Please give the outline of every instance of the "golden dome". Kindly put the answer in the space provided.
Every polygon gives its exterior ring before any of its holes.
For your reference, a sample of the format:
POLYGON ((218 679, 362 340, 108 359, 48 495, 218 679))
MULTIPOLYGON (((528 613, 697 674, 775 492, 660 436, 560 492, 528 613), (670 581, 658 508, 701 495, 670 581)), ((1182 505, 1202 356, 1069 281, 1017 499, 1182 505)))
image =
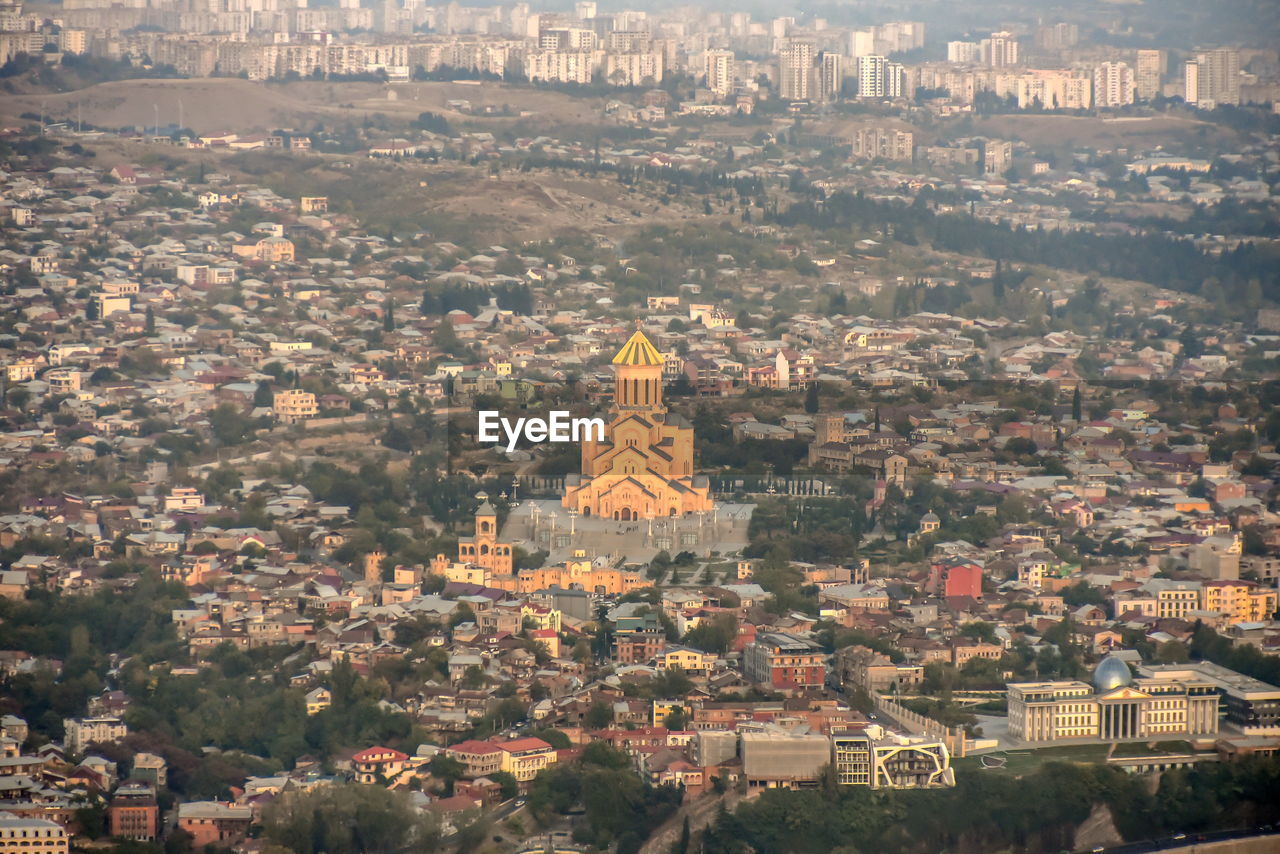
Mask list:
POLYGON ((642 331, 637 330, 621 348, 611 361, 614 365, 637 366, 660 366, 664 364, 664 360, 662 356, 642 331))

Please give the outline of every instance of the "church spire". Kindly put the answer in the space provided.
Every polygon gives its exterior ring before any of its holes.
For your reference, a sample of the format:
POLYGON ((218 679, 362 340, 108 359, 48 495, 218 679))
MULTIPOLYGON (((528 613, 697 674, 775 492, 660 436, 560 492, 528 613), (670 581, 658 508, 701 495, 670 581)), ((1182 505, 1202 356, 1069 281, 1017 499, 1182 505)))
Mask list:
POLYGON ((615 367, 615 407, 619 409, 650 412, 651 417, 660 418, 662 409, 662 377, 664 357, 641 331, 637 330, 622 347, 612 360, 615 367))
POLYGON ((661 366, 664 362, 662 355, 643 332, 637 329, 613 358, 612 364, 622 366, 661 366))

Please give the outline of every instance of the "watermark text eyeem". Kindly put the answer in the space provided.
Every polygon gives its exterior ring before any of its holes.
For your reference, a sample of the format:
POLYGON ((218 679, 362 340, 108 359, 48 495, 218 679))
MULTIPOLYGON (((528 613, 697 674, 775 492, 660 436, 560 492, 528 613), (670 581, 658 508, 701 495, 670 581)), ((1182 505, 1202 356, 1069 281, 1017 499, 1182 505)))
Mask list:
POLYGON ((604 442, 606 431, 605 421, 600 418, 574 418, 569 411, 557 410, 548 411, 546 418, 533 416, 511 419, 504 417, 497 410, 479 410, 478 415, 477 442, 499 445, 504 442, 507 453, 513 452, 522 437, 532 444, 547 442, 559 443, 578 442, 586 440, 604 442))

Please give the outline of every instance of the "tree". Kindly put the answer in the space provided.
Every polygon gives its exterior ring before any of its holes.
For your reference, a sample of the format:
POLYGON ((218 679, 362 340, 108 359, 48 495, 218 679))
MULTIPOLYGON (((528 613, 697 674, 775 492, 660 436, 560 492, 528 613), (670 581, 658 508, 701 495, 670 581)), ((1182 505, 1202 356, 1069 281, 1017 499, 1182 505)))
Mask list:
POLYGON ((1082 421, 1082 398, 1079 386, 1077 385, 1073 392, 1072 403, 1072 420, 1078 423, 1082 421))
POLYGON ((145 324, 144 331, 147 336, 153 336, 156 330, 155 315, 154 308, 148 304, 145 313, 145 324))
POLYGON ((253 430, 253 422, 242 414, 235 406, 229 403, 223 403, 218 406, 210 416, 210 424, 214 437, 220 442, 227 445, 234 445, 242 443, 251 437, 253 430))
POLYGON ((91 839, 97 839, 106 833, 106 807, 100 799, 95 798, 90 802, 86 803, 75 810, 75 818, 83 833, 91 839))
POLYGON ((501 789, 501 796, 504 801, 514 798, 518 795, 519 789, 519 785, 517 780, 511 772, 499 771, 488 775, 491 780, 499 785, 501 789))
POLYGON ((449 355, 453 355, 457 352, 461 345, 450 320, 446 317, 441 322, 434 333, 433 342, 436 348, 449 355))
POLYGON ((462 677, 461 684, 463 688, 474 690, 480 688, 485 683, 485 675, 483 670, 477 665, 472 665, 467 668, 462 677))
POLYGON ((659 676, 652 681, 652 689, 654 696, 669 698, 686 696, 693 688, 693 684, 682 668, 678 667, 673 667, 660 672, 659 676))
POLYGON ((472 623, 476 622, 476 616, 474 612, 470 607, 464 603, 454 610, 449 622, 451 627, 455 627, 464 623, 472 623))
POLYGON ((464 776, 466 768, 462 762, 442 752, 435 755, 429 764, 431 775, 443 783, 446 797, 451 797, 454 792, 454 785, 458 779, 464 776))
POLYGON ((567 735, 562 731, 558 729, 544 728, 539 728, 528 733, 529 736, 541 739, 557 750, 566 750, 572 748, 572 743, 567 735))
POLYGON ((388 294, 385 299, 383 307, 383 328, 385 332, 392 332, 395 330, 394 303, 392 296, 388 294))
POLYGON ((612 746, 607 741, 595 740, 588 744, 583 751, 581 759, 584 765, 620 770, 629 770, 632 766, 632 760, 626 752, 612 746))
POLYGON ((255 407, 268 407, 272 406, 274 397, 272 388, 270 382, 266 380, 259 381, 255 390, 253 401, 255 407))
POLYGON ((707 652, 726 653, 737 635, 738 625, 736 617, 732 613, 718 614, 712 621, 705 620, 685 634, 681 642, 686 645, 707 652))
POLYGON ((1085 605, 1093 605, 1102 606, 1105 602, 1105 596, 1101 590, 1091 585, 1086 581, 1082 580, 1062 591, 1064 603, 1074 607, 1085 605))
POLYGON ((588 709, 584 717, 584 724, 588 730, 600 730, 609 726, 613 721, 613 717, 611 709, 603 703, 599 701, 595 701, 588 709))
POLYGON ((820 406, 818 384, 817 382, 813 382, 807 387, 804 403, 804 408, 807 414, 816 414, 819 410, 820 406))
POLYGON ((404 849, 427 852, 435 850, 440 840, 439 829, 434 820, 418 812, 406 792, 391 791, 379 786, 343 784, 322 787, 306 792, 289 792, 274 801, 263 816, 265 837, 296 854, 376 854, 404 849))
POLYGON ((993 624, 983 621, 974 621, 963 624, 959 630, 961 635, 989 644, 997 642, 993 624))

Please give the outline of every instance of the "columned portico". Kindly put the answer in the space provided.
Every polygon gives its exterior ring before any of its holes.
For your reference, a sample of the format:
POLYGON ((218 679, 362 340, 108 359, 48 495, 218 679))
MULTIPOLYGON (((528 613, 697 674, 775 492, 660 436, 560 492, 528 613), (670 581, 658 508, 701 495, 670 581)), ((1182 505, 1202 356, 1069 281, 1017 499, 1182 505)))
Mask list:
POLYGON ((1129 739, 1141 737, 1145 734, 1141 725, 1141 711, 1139 702, 1130 700, 1100 702, 1100 738, 1107 740, 1129 739))

